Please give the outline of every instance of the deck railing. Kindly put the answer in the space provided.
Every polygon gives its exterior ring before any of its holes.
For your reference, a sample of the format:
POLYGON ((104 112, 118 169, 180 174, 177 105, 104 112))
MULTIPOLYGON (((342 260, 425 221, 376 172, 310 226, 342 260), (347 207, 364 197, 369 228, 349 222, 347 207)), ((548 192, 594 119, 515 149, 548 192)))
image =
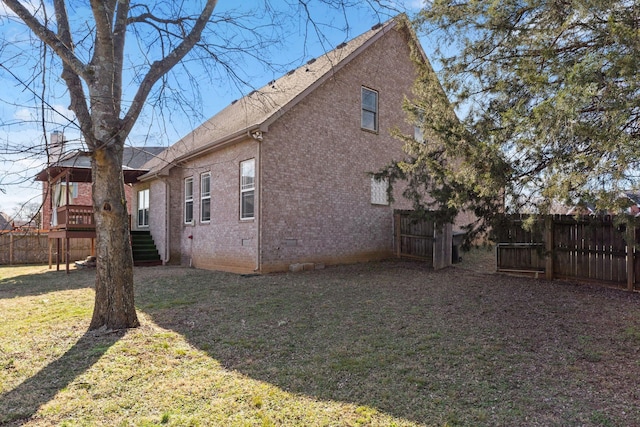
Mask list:
POLYGON ((77 230, 95 230, 95 223, 93 213, 93 206, 77 205, 66 205, 57 208, 57 220, 58 224, 54 228, 58 229, 77 230))

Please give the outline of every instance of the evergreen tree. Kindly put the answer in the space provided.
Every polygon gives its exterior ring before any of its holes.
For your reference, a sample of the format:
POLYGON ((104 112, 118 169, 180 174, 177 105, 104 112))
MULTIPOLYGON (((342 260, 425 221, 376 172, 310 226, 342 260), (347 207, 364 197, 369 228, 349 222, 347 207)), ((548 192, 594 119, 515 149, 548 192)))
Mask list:
POLYGON ((443 66, 441 77, 444 90, 463 117, 460 122, 429 100, 435 92, 445 97, 437 82, 424 71, 416 86, 417 101, 406 104, 410 117, 421 124, 426 144, 404 135, 411 160, 397 165, 397 171, 409 174, 410 189, 422 187, 434 198, 435 206, 449 218, 465 207, 486 219, 492 219, 500 209, 500 203, 505 200, 507 210, 546 212, 556 202, 572 205, 588 201, 603 209, 620 209, 625 202, 620 196, 621 190, 637 189, 640 160, 640 81, 638 74, 640 59, 640 5, 637 1, 617 0, 494 0, 432 0, 418 15, 415 22, 418 29, 431 35, 439 48, 437 55, 443 66))

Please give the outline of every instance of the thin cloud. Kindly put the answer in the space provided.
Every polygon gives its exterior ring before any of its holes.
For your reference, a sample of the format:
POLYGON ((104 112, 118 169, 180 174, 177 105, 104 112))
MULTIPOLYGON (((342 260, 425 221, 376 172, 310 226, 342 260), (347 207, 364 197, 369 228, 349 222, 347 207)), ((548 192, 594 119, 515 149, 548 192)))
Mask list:
MULTIPOLYGON (((46 2, 26 0, 21 2, 24 7, 33 15, 37 17, 38 19, 43 20, 47 17, 50 20, 54 19, 55 15, 53 5, 51 2, 46 2)), ((0 2, 0 17, 12 19, 19 19, 17 15, 9 8, 5 4, 4 2, 0 2)))

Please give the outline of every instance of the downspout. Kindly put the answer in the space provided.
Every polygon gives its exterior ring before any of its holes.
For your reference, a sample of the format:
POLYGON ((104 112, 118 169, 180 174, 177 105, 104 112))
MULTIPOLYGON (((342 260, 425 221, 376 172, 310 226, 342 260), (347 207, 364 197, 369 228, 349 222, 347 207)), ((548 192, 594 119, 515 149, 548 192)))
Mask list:
POLYGON ((170 207, 171 203, 170 196, 171 198, 171 193, 169 190, 169 184, 166 178, 161 178, 161 180, 164 185, 164 227, 165 231, 164 236, 164 265, 167 265, 171 259, 171 251, 169 247, 171 243, 171 221, 170 219, 171 211, 170 207))
POLYGON ((259 129, 254 131, 249 131, 248 134, 251 138, 255 140, 257 144, 256 159, 255 165, 256 168, 257 186, 256 190, 258 202, 257 232, 257 240, 256 265, 254 271, 259 273, 262 263, 262 252, 261 244, 262 238, 261 234, 262 230, 262 176, 261 157, 263 134, 259 129))

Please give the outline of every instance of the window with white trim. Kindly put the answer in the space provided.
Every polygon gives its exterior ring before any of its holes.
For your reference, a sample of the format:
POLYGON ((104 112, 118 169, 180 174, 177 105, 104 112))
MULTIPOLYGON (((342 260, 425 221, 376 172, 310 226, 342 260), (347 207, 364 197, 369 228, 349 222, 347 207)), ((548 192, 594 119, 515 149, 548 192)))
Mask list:
POLYGON ((184 224, 193 224, 193 177, 189 177, 184 180, 184 224))
POLYGON ((201 222, 209 222, 211 218, 211 172, 201 174, 200 191, 200 208, 201 222))
POLYGON ((145 189, 137 192, 137 206, 137 223, 138 227, 149 227, 149 189, 145 189))
POLYGON ((424 110, 420 109, 419 110, 417 114, 416 121, 414 125, 414 138, 417 142, 422 143, 424 143, 423 123, 425 119, 424 110))
POLYGON ((377 132, 378 130, 378 92, 364 87, 361 87, 361 128, 377 132))
POLYGON ((422 129, 420 125, 414 125, 414 139, 418 142, 422 144, 424 144, 424 134, 422 129))
POLYGON ((250 159, 240 163, 240 219, 253 219, 255 215, 255 208, 254 204, 255 198, 255 159, 250 159))
POLYGON ((371 204, 380 205, 389 205, 389 199, 388 194, 389 182, 387 178, 377 179, 372 176, 371 179, 371 204))

